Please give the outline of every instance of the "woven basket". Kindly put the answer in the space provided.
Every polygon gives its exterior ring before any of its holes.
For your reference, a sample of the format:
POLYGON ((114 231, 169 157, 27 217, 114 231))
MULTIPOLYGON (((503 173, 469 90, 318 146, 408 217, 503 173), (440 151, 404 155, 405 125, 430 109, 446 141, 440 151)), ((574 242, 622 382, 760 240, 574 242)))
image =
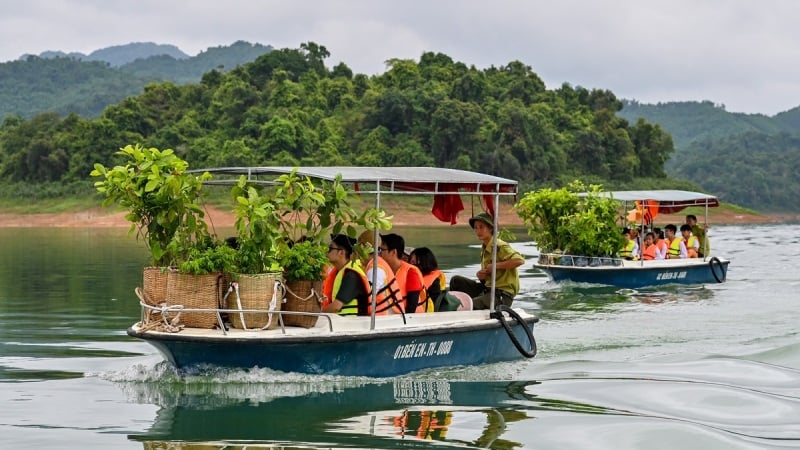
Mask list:
POLYGON ((164 267, 156 267, 150 266, 143 269, 143 298, 146 304, 153 306, 155 306, 163 302, 166 297, 167 288, 168 268, 164 267))
MULTIPOLYGON (((168 276, 166 302, 168 306, 182 305, 186 309, 215 309, 219 308, 221 274, 216 273, 212 274, 199 275, 183 274, 171 268, 168 276)), ((191 312, 181 311, 179 323, 192 328, 213 328, 218 325, 217 314, 213 312, 191 312)), ((169 314, 168 320, 172 320, 175 314, 169 314)))
MULTIPOLYGON (((320 301, 322 290, 322 281, 299 280, 285 283, 286 293, 286 299, 283 307, 285 311, 290 311, 314 313, 319 313, 321 310, 320 301)), ((306 328, 310 328, 315 326, 318 319, 316 315, 288 315, 283 315, 283 320, 286 326, 296 326, 306 328)))
MULTIPOLYGON (((283 300, 283 291, 280 287, 281 273, 264 273, 262 274, 234 274, 234 278, 238 285, 238 298, 235 292, 227 297, 227 309, 256 309, 268 311, 280 311, 283 300)), ((272 329, 278 327, 281 314, 263 313, 237 313, 231 312, 230 317, 233 327, 241 329, 272 329)))

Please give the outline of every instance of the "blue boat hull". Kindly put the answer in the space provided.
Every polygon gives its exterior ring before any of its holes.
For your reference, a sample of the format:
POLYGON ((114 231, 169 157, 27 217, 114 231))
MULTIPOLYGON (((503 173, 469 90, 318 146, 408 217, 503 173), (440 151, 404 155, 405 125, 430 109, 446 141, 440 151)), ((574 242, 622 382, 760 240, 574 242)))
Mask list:
POLYGON ((611 285, 626 288, 637 288, 670 284, 713 284, 723 282, 727 276, 729 261, 725 260, 715 260, 702 264, 677 265, 669 267, 662 266, 652 267, 638 265, 634 267, 613 266, 585 267, 555 265, 535 264, 534 267, 545 272, 552 281, 611 285))
MULTIPOLYGON (((378 332, 357 336, 335 335, 271 338, 232 338, 228 336, 196 336, 180 334, 139 332, 132 327, 127 330, 129 335, 146 341, 159 350, 175 367, 182 369, 205 365, 239 368, 261 367, 287 372, 377 377, 388 377, 436 367, 473 365, 515 360, 524 358, 498 320, 485 320, 480 323, 456 328, 425 329, 412 332, 378 332)), ((525 329, 514 320, 507 320, 507 325, 523 348, 535 350, 535 343, 529 341, 525 329)), ((537 318, 531 316, 525 319, 526 326, 532 331, 537 318)))

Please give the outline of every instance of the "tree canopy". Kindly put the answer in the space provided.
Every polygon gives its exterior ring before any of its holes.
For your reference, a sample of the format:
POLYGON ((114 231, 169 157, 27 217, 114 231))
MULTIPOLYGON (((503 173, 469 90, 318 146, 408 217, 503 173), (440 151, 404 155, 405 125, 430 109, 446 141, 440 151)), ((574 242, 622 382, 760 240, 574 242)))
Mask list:
POLYGON ((663 163, 673 150, 671 137, 659 126, 640 119, 632 124, 617 115, 623 104, 611 91, 562 85, 549 90, 532 68, 516 60, 502 66, 481 69, 458 62, 441 53, 425 52, 419 60, 397 59, 387 60, 387 70, 379 75, 354 74, 343 62, 329 70, 324 63, 330 52, 323 46, 309 41, 296 49, 276 49, 228 72, 212 70, 204 74, 199 83, 180 85, 169 82, 149 84, 143 92, 107 107, 98 118, 44 114, 28 119, 9 115, 0 126, 0 175, 6 183, 71 182, 86 180, 94 162, 113 166, 118 149, 130 144, 172 149, 195 168, 224 165, 308 165, 435 166, 474 170, 518 180, 526 187, 559 186, 578 178, 612 188, 645 179, 667 181, 663 163))

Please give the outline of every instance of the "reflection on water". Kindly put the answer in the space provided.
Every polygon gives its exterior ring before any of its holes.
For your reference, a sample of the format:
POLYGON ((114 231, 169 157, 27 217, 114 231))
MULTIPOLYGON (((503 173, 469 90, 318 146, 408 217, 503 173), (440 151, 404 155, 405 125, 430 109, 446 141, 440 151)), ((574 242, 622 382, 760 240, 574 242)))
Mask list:
POLYGON ((153 425, 145 434, 129 436, 134 440, 164 444, 169 443, 174 447, 145 447, 150 448, 173 448, 183 442, 218 442, 216 449, 241 441, 268 444, 284 441, 297 441, 299 435, 308 445, 351 445, 356 437, 359 447, 396 448, 411 440, 434 441, 480 447, 505 448, 519 447, 521 443, 503 439, 508 424, 529 418, 526 411, 505 405, 507 401, 520 397, 530 399, 523 383, 454 383, 437 380, 420 381, 401 379, 388 383, 357 383, 343 380, 314 383, 223 383, 197 384, 121 383, 122 388, 129 396, 131 401, 156 404, 160 407, 153 425))
POLYGON ((257 382, 241 383, 231 371, 232 381, 196 379, 190 382, 119 382, 131 402, 159 405, 154 423, 145 433, 129 435, 129 439, 143 442, 146 448, 191 448, 198 443, 221 449, 240 443, 267 446, 289 441, 300 447, 340 447, 401 448, 413 442, 426 442, 433 446, 511 449, 537 445, 553 449, 573 437, 571 429, 576 421, 593 430, 616 429, 638 421, 632 433, 638 437, 627 443, 616 441, 614 433, 603 432, 592 438, 574 441, 579 446, 594 442, 605 448, 640 448, 641 438, 651 438, 654 430, 670 433, 671 442, 704 442, 706 446, 690 448, 766 448, 800 441, 800 371, 749 361, 726 358, 711 358, 703 360, 642 362, 634 364, 597 364, 590 375, 583 372, 585 365, 579 362, 552 363, 542 368, 540 381, 484 382, 398 379, 387 383, 343 378, 317 381, 257 382), (561 420, 570 416, 569 426, 561 420))

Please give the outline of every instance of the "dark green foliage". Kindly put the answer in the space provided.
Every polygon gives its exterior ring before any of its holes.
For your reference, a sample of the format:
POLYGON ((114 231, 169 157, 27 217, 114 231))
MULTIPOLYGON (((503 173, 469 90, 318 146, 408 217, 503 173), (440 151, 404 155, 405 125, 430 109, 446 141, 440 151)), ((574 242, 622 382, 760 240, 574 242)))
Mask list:
POLYGON ((387 72, 373 77, 353 73, 342 63, 329 71, 323 63, 329 54, 325 47, 309 41, 298 48, 274 50, 228 72, 213 70, 205 74, 199 84, 180 85, 170 82, 149 84, 142 93, 107 107, 98 119, 41 115, 27 120, 12 116, 0 128, 0 173, 5 181, 80 180, 91 170, 87 161, 115 164, 114 151, 133 142, 146 147, 171 148, 194 168, 223 165, 290 165, 439 166, 473 170, 516 179, 531 187, 558 186, 577 178, 612 185, 664 177, 663 161, 672 150, 670 137, 659 127, 643 121, 633 125, 616 115, 622 104, 609 90, 590 90, 565 84, 554 90, 547 90, 540 77, 520 61, 479 71, 440 53, 424 53, 419 61, 394 59, 387 62, 387 72))
POLYGON ((696 190, 708 191, 718 195, 724 201, 763 211, 796 211, 800 209, 800 202, 796 202, 799 186, 797 174, 798 160, 798 131, 800 127, 800 107, 769 117, 759 114, 728 113, 723 106, 705 102, 660 103, 656 105, 644 105, 634 102, 625 102, 624 109, 617 115, 632 120, 640 116, 657 126, 641 121, 630 129, 634 144, 641 147, 639 154, 652 156, 641 160, 665 168, 667 175, 692 180, 696 190), (663 128, 675 138, 675 151, 668 161, 663 160, 671 151, 671 143, 649 137, 649 147, 638 144, 638 136, 650 134, 654 126, 663 128))
POLYGON ((557 190, 547 188, 527 193, 516 206, 517 212, 528 227, 528 233, 542 251, 589 256, 614 256, 624 243, 617 223, 619 202, 608 197, 600 196, 600 186, 594 185, 587 190, 583 184, 576 181, 568 186, 557 190), (587 197, 579 197, 576 193, 588 191, 587 197))
POLYGON ((692 143, 686 151, 687 155, 677 165, 675 170, 680 176, 698 181, 703 188, 715 193, 724 201, 763 211, 797 211, 800 197, 800 136, 784 133, 773 135, 756 132, 749 132, 744 134, 717 140, 709 140, 692 143))
POLYGON ((147 52, 167 52, 153 48, 139 48, 135 46, 124 46, 106 49, 110 53, 103 55, 96 52, 82 60, 75 57, 43 58, 29 55, 25 60, 0 63, 0 118, 16 115, 27 118, 46 111, 63 116, 73 113, 83 117, 98 117, 105 107, 120 102, 130 96, 139 94, 148 83, 169 81, 180 84, 198 82, 204 73, 214 70, 231 70, 270 51, 271 47, 239 41, 230 46, 211 48, 194 57, 181 59, 167 54, 161 54, 134 60, 137 55, 153 55, 147 52), (114 62, 132 61, 125 64, 115 64, 114 62))

